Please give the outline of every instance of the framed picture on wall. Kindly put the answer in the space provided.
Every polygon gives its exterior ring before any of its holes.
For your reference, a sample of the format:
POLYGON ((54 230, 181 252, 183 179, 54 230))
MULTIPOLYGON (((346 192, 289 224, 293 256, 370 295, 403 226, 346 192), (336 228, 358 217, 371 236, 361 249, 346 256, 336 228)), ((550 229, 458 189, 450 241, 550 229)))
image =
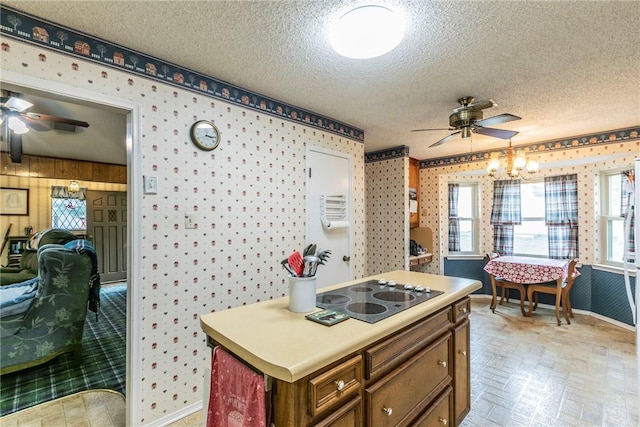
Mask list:
POLYGON ((0 188, 0 215, 28 215, 29 211, 29 202, 28 195, 29 191, 28 189, 12 188, 4 188, 0 188))

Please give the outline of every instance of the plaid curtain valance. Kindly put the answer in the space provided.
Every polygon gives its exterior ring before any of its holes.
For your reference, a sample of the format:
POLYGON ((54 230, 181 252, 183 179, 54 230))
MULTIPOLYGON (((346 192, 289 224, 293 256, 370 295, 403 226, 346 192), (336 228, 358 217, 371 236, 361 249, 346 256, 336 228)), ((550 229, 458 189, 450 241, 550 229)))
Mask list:
POLYGON ((69 191, 68 187, 62 186, 51 186, 51 198, 77 199, 82 200, 86 200, 87 188, 80 188, 80 190, 76 192, 69 191))

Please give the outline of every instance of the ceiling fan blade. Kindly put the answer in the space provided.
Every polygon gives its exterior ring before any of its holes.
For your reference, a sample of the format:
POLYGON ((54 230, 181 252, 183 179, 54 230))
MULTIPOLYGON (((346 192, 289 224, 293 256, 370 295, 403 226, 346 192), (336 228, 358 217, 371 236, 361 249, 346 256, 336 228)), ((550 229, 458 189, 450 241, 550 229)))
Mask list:
POLYGON ((410 131, 413 132, 417 132, 428 131, 445 130, 455 130, 455 128, 430 128, 428 129, 415 129, 410 131))
POLYGON ((46 131, 50 130, 49 126, 46 125, 46 124, 39 120, 33 119, 28 116, 22 114, 21 119, 25 124, 29 128, 39 132, 46 131))
POLYGON ((499 129, 491 128, 487 128, 479 126, 475 126, 473 129, 474 132, 480 134, 497 138, 504 139, 509 139, 518 134, 519 132, 515 131, 499 129))
POLYGON ((10 156, 12 163, 21 163, 22 149, 22 135, 16 134, 10 130, 8 142, 9 144, 9 150, 10 156))
POLYGON ((24 113, 24 116, 28 117, 32 119, 47 121, 57 122, 83 127, 89 127, 89 124, 87 122, 70 119, 49 115, 36 113, 35 113, 24 113))
POLYGON ((505 113, 484 119, 476 122, 475 124, 479 126, 484 126, 482 127, 490 126, 511 121, 519 120, 522 118, 511 114, 505 113))
POLYGON ((457 135, 461 133, 461 131, 457 131, 446 137, 429 146, 429 148, 435 147, 440 145, 446 142, 451 139, 457 135))
POLYGON ((33 104, 20 98, 11 96, 4 104, 4 107, 18 112, 22 112, 33 106, 33 104))

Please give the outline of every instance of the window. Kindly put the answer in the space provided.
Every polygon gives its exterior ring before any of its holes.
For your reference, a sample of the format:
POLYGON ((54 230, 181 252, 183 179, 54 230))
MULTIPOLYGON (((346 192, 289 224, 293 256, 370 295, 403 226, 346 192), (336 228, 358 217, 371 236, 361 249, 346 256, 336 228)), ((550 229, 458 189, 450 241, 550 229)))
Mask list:
POLYGON ((625 179, 622 172, 604 174, 602 180, 602 195, 601 224, 603 237, 602 241, 601 256, 601 262, 608 264, 618 265, 622 266, 624 259, 624 247, 625 241, 623 207, 626 191, 624 191, 625 179))
POLYGON ((67 187, 59 186, 51 186, 51 227, 61 229, 73 231, 86 230, 86 188, 82 188, 78 191, 69 191, 67 187))
POLYGON ((478 219, 477 184, 461 183, 459 184, 450 184, 450 195, 451 197, 452 186, 457 187, 457 201, 454 197, 451 201, 453 204, 449 210, 457 214, 450 217, 450 224, 457 220, 457 232, 455 226, 450 228, 450 242, 449 251, 453 253, 478 253, 479 242, 478 233, 478 219), (457 241, 459 242, 459 247, 451 243, 457 241), (458 234, 452 236, 451 233, 458 234))
POLYGON ((547 257, 549 254, 549 244, 548 231, 545 221, 545 186, 544 182, 527 182, 521 184, 521 214, 522 218, 521 225, 514 225, 514 254, 521 255, 542 256, 547 257))
POLYGON ((52 213, 52 228, 55 228, 69 230, 86 230, 86 204, 85 200, 61 198, 52 198, 52 213))

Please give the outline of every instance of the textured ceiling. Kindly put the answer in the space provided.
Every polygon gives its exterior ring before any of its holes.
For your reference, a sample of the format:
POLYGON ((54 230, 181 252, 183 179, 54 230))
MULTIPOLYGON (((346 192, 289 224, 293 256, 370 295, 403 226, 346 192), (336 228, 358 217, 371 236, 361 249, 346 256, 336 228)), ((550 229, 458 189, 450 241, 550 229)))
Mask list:
POLYGON ((497 127, 521 132, 512 141, 518 145, 640 125, 640 3, 632 1, 391 1, 383 3, 402 9, 408 24, 404 41, 393 51, 380 57, 366 60, 346 59, 335 54, 329 46, 327 30, 330 21, 360 1, 177 1, 173 2, 129 1, 49 2, 7 1, 1 2, 37 16, 177 64, 279 100, 364 129, 366 152, 402 145, 409 145, 412 158, 425 159, 507 146, 506 141, 474 134, 471 139, 454 139, 436 148, 428 146, 449 134, 448 130, 411 133, 416 128, 445 128, 459 97, 470 95, 480 99, 493 98, 499 106, 485 110, 485 118, 508 112, 523 118, 497 127))

